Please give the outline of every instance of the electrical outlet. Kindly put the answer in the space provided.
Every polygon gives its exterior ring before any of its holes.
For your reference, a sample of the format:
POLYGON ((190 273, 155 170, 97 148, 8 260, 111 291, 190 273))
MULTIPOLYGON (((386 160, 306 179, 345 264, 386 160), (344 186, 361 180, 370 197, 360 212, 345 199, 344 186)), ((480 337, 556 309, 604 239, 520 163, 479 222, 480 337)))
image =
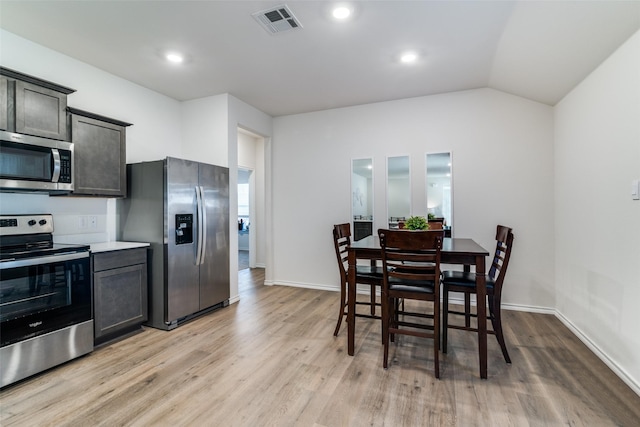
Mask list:
POLYGON ((89 216, 89 228, 94 229, 98 228, 97 227, 97 216, 89 216))
POLYGON ((81 229, 86 229, 88 225, 87 217, 85 216, 79 216, 78 219, 78 228, 81 229))

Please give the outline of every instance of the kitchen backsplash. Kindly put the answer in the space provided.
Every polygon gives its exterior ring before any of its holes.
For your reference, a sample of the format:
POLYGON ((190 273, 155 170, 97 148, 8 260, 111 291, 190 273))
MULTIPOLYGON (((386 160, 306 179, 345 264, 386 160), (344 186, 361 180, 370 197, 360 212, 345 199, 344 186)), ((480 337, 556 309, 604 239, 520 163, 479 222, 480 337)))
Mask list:
POLYGON ((49 213, 53 215, 54 229, 54 241, 58 243, 93 243, 110 241, 114 240, 115 218, 115 200, 111 199, 95 198, 53 197, 43 194, 0 193, 0 214, 4 215, 19 214, 49 213))

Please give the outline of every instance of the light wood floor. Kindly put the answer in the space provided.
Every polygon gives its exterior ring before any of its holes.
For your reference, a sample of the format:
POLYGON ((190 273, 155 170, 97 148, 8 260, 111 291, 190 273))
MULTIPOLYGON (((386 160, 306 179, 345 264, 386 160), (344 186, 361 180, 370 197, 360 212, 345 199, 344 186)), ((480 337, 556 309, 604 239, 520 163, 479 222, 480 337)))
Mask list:
POLYGON ((334 338, 338 293, 265 285, 263 269, 241 270, 241 302, 168 332, 148 328, 142 333, 99 349, 86 356, 0 391, 1 426, 401 426, 528 426, 584 425, 595 426, 640 426, 640 399, 583 345, 554 316, 517 312, 505 312, 506 337, 514 364, 506 366, 494 337, 489 337, 489 380, 479 380, 475 335, 451 330, 449 354, 441 356, 441 380, 434 380, 431 342, 417 338, 399 337, 399 346, 391 348, 389 370, 383 370, 379 322, 357 318, 356 357, 346 355, 346 327, 334 338))

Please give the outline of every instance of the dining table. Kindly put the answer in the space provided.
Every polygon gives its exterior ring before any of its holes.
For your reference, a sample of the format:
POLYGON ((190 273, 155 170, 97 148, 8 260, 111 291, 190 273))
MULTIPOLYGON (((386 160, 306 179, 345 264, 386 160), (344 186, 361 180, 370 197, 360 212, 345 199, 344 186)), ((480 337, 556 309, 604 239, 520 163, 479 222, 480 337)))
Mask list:
MULTIPOLYGON (((471 238, 444 238, 441 251, 441 264, 451 264, 464 265, 465 271, 470 271, 471 266, 475 267, 477 294, 477 301, 486 301, 486 288, 485 259, 490 253, 471 238)), ((355 331, 356 271, 357 260, 369 260, 375 262, 382 259, 382 252, 378 235, 370 235, 357 241, 352 241, 348 249, 348 309, 347 314, 348 336, 348 355, 353 356, 355 344, 355 331)), ((479 368, 481 379, 487 379, 487 326, 486 303, 477 304, 479 368)))

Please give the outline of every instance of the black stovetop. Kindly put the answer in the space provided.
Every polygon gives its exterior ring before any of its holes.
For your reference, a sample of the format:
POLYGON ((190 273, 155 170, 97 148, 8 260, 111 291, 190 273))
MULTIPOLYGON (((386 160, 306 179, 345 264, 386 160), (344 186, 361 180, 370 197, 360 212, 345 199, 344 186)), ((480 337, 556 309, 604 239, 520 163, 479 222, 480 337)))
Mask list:
POLYGON ((85 244, 65 244, 53 242, 53 219, 51 214, 38 214, 34 215, 0 215, 0 261, 40 257, 65 253, 73 253, 89 251, 90 246, 85 244))
POLYGON ((89 251, 90 245, 73 244, 50 243, 46 245, 25 247, 27 246, 18 247, 14 246, 8 247, 0 247, 0 261, 5 261, 13 259, 21 259, 47 256, 56 254, 89 251))

